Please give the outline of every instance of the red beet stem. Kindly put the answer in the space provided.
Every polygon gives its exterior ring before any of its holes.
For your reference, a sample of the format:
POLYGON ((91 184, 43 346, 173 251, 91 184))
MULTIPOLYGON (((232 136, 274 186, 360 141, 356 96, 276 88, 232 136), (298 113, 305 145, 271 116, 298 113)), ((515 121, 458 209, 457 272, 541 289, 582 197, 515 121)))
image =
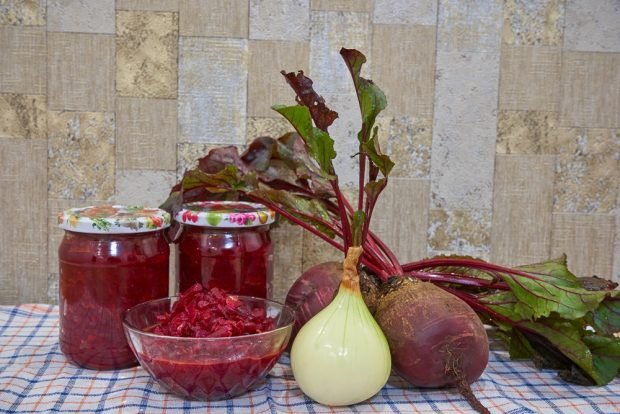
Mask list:
POLYGON ((508 284, 501 282, 495 282, 475 277, 465 276, 461 274, 437 272, 415 271, 407 273, 407 274, 419 280, 437 283, 453 283, 466 286, 472 286, 483 287, 488 289, 509 290, 508 284))

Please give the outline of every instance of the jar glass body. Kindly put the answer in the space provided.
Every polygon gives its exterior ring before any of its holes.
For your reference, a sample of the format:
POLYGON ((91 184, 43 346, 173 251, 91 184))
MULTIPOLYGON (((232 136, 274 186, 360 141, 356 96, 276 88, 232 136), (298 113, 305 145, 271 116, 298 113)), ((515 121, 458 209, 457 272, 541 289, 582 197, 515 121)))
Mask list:
POLYGON ((179 281, 179 291, 182 292, 196 283, 200 283, 207 288, 217 287, 229 293, 266 298, 270 298, 272 292, 273 258, 273 249, 269 232, 269 226, 261 226, 245 228, 219 228, 185 225, 178 243, 177 254, 177 274, 179 281))
POLYGON ((71 362, 82 367, 94 369, 120 369, 138 364, 126 340, 121 321, 121 314, 127 309, 145 301, 168 296, 169 248, 162 231, 158 231, 130 234, 95 234, 66 231, 59 249, 59 264, 60 346, 62 351, 71 362))

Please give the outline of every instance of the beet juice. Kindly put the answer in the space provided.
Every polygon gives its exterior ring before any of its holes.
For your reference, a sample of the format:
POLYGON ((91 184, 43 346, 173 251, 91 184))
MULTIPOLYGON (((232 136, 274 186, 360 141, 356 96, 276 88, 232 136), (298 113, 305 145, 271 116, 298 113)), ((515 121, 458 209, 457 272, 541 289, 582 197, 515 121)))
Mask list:
POLYGON ((197 282, 208 288, 217 287, 229 293, 266 298, 270 298, 272 281, 272 256, 273 250, 269 233, 269 225, 275 220, 275 213, 261 204, 241 202, 199 202, 184 204, 183 208, 174 218, 184 226, 178 242, 177 274, 179 279, 179 291, 184 291, 197 282))
POLYGON ((122 311, 145 301, 168 296, 169 247, 162 230, 170 225, 170 214, 158 209, 106 205, 67 210, 59 216, 59 225, 66 231, 59 249, 59 262, 60 348, 65 355, 73 364, 92 369, 119 369, 135 365, 137 361, 126 340, 121 321, 122 311))

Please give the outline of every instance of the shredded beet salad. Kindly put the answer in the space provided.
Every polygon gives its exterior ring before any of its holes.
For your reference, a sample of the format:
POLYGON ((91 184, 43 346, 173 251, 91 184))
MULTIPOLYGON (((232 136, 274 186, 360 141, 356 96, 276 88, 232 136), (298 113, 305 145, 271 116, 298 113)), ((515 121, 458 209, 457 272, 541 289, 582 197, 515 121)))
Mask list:
POLYGON ((178 301, 173 305, 171 312, 157 316, 159 323, 153 328, 153 333, 168 336, 204 338, 230 337, 254 334, 272 330, 277 326, 274 318, 268 317, 264 307, 251 307, 234 296, 227 295, 223 290, 216 288, 208 290, 201 285, 197 283, 179 295, 178 301))

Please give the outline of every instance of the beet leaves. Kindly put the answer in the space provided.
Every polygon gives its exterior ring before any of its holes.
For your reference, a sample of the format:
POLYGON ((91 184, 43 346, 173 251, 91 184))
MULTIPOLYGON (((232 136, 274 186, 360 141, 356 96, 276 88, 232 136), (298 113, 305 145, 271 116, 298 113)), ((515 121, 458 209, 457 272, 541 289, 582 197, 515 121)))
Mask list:
MULTIPOLYGON (((472 307, 484 322, 496 326, 512 357, 532 359, 540 368, 555 368, 564 380, 584 384, 604 385, 617 377, 620 367, 620 297, 611 283, 587 284, 567 270, 565 257, 541 263, 513 268, 503 267, 477 259, 457 256, 431 258, 405 264, 399 263, 394 254, 368 227, 377 199, 388 183, 388 175, 395 164, 380 150, 374 121, 387 104, 384 93, 371 81, 360 76, 366 58, 356 50, 342 48, 341 54, 353 78, 361 113, 362 125, 359 134, 359 196, 355 210, 363 211, 366 218, 361 237, 364 252, 360 263, 382 281, 393 275, 406 274, 418 279, 431 282, 460 298, 472 307)), ((344 253, 352 243, 352 224, 354 209, 342 193, 332 162, 335 157, 334 142, 327 129, 338 116, 326 106, 323 98, 314 91, 311 80, 301 72, 282 74, 296 93, 297 106, 273 106, 296 130, 276 139, 269 137, 257 137, 241 155, 235 147, 215 148, 200 160, 197 167, 186 172, 162 207, 174 213, 184 202, 219 199, 244 199, 263 203, 278 212, 280 216, 316 235, 344 253)))

